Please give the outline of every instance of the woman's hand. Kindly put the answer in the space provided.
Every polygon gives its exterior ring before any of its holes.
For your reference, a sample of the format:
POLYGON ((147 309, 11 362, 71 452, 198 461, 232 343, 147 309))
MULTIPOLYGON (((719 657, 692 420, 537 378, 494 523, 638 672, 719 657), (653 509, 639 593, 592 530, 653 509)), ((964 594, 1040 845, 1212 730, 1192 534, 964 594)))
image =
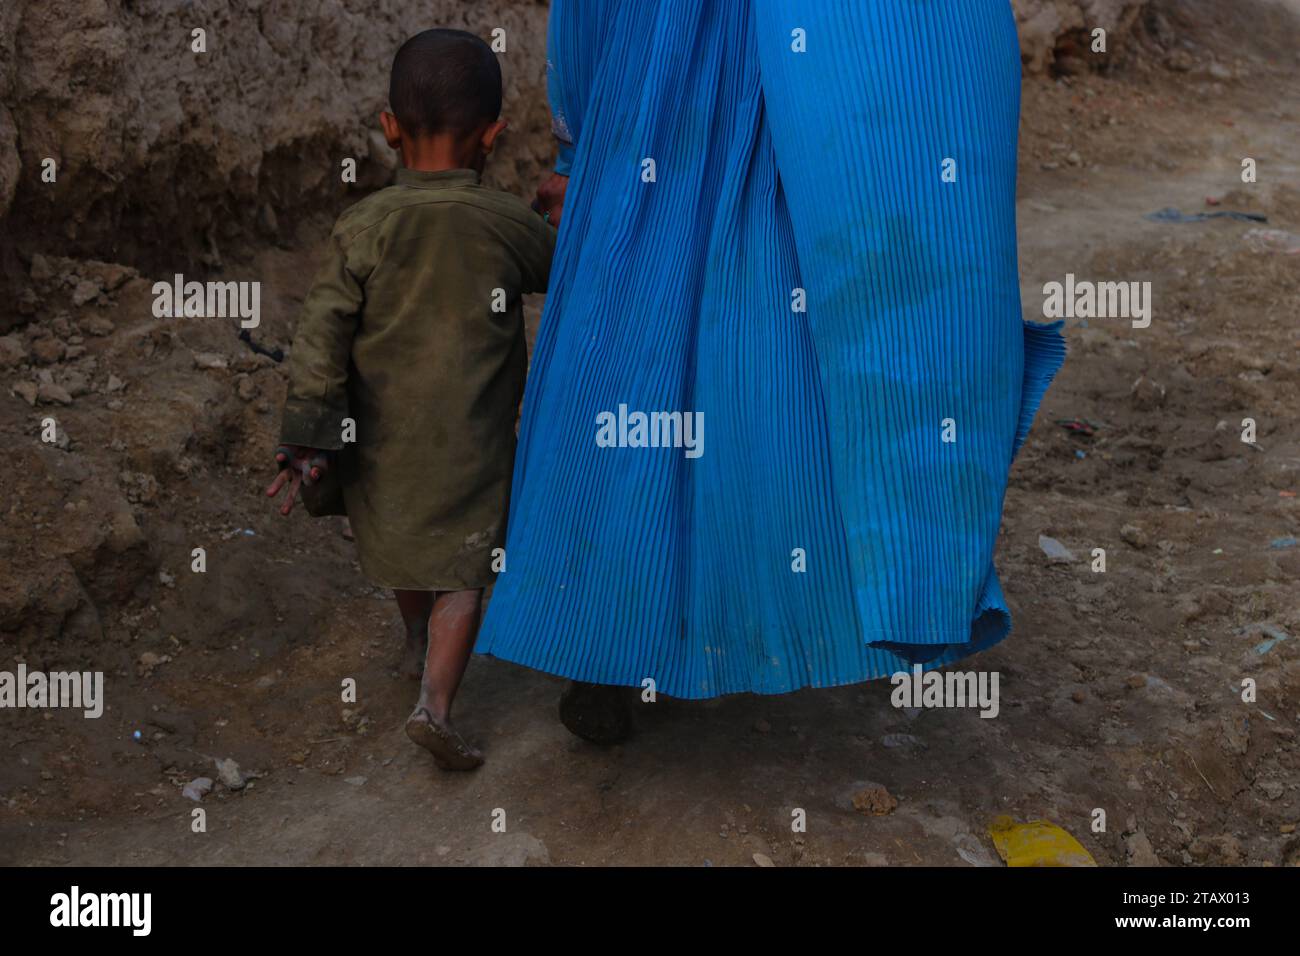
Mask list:
POLYGON ((534 203, 534 208, 544 215, 549 223, 558 228, 562 214, 565 195, 569 178, 567 175, 553 174, 539 186, 534 203))

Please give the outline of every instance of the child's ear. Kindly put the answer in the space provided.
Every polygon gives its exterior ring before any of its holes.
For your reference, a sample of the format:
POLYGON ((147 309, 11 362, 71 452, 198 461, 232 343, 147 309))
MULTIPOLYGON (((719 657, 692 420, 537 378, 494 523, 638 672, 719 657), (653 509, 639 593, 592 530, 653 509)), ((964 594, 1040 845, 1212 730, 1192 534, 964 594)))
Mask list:
POLYGON ((391 148, 396 149, 400 148, 402 136, 400 127, 394 114, 387 111, 380 111, 380 122, 386 142, 391 148))
POLYGON ((494 144, 498 136, 507 128, 508 124, 507 120, 499 119, 488 126, 484 131, 480 139, 480 146, 483 153, 488 155, 492 152, 494 144))

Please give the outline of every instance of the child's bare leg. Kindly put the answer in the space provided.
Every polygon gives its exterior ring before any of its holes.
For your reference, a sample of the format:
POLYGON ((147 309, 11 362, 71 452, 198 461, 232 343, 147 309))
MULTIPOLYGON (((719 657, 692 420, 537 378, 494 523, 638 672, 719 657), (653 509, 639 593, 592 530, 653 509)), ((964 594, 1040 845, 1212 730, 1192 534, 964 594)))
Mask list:
POLYGON ((433 591, 393 590, 405 626, 406 640, 400 668, 401 675, 418 680, 421 675, 421 666, 425 658, 428 639, 430 618, 435 596, 433 591))
POLYGON ((478 589, 452 592, 441 592, 436 595, 428 624, 428 647, 420 698, 417 706, 425 707, 434 715, 444 720, 449 717, 454 698, 470 658, 479 628, 483 591, 478 589))
POLYGON ((440 592, 435 598, 428 626, 428 648, 419 700, 406 726, 407 734, 412 740, 432 753, 438 766, 443 769, 466 770, 479 766, 483 761, 481 754, 461 737, 452 726, 449 719, 452 704, 470 657, 479 628, 482 590, 440 592))

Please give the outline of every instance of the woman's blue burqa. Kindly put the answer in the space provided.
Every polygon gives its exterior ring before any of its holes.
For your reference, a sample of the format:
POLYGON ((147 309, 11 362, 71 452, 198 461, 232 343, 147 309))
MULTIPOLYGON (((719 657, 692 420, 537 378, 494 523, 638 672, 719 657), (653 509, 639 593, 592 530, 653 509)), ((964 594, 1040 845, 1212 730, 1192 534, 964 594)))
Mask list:
POLYGON ((553 0, 549 42, 550 93, 569 186, 557 251, 524 405, 505 560, 477 650, 577 680, 638 686, 649 677, 662 693, 688 698, 844 684, 958 660, 1005 637, 1011 621, 992 561, 1008 470, 1065 350, 1057 329, 1022 323, 1017 270, 1015 192, 1020 63, 1012 10, 1007 0, 823 0, 800 5, 773 0, 553 0), (622 405, 631 412, 700 413, 703 421, 702 455, 677 447, 609 447, 597 434, 622 405))

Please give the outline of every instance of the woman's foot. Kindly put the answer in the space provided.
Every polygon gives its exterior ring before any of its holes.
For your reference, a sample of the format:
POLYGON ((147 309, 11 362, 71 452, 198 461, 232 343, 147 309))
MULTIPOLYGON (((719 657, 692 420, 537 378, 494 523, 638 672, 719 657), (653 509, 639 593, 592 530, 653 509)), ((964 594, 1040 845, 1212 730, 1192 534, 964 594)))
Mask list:
POLYGON ((481 752, 467 743, 447 721, 437 717, 426 707, 418 706, 406 722, 405 728, 408 738, 431 753, 437 766, 444 770, 472 770, 485 763, 481 752))
POLYGON ((626 740, 632 731, 632 717, 625 698, 626 689, 621 687, 571 681, 560 697, 559 714, 561 721, 571 733, 590 742, 601 745, 613 745, 626 740))

